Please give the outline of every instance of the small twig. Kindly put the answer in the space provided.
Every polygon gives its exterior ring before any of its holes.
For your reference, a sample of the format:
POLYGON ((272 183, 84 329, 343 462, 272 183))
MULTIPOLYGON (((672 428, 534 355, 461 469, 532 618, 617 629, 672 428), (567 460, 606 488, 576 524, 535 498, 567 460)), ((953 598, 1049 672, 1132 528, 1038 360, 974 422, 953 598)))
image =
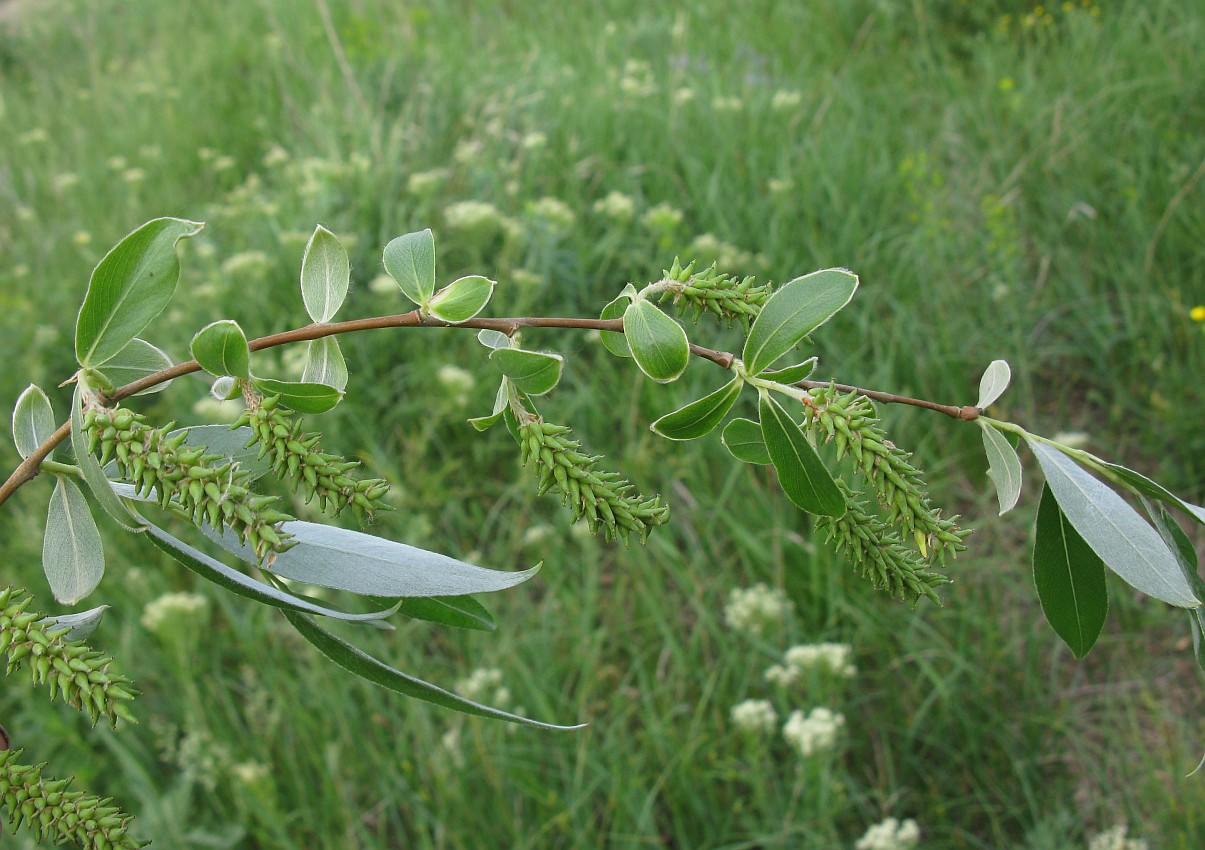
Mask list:
MULTIPOLYGON (((595 319, 568 317, 514 317, 473 319, 459 324, 452 324, 415 312, 329 323, 314 324, 252 340, 248 344, 252 351, 358 331, 410 327, 441 327, 494 330, 512 336, 522 328, 558 328, 624 332, 623 319, 595 319)), ((42 464, 56 447, 70 437, 70 420, 64 423, 18 466, 0 487, 0 506, 23 485, 38 475, 42 464)), ((846 392, 853 391, 879 402, 905 404, 935 411, 965 421, 977 418, 980 412, 974 407, 959 407, 841 384, 816 381, 801 381, 796 385, 805 388, 821 388, 831 386, 846 392)), ((103 404, 111 404, 173 379, 200 371, 200 366, 194 359, 151 374, 116 389, 100 398, 103 404)), ((690 348, 692 355, 708 360, 725 369, 730 369, 737 355, 692 344, 690 348)))

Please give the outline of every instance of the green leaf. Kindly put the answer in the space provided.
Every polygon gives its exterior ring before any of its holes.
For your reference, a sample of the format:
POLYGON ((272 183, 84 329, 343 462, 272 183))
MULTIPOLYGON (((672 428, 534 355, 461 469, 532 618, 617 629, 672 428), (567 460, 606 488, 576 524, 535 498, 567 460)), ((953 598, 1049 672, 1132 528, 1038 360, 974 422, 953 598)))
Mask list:
POLYGON ((509 378, 520 391, 532 396, 540 396, 552 390, 560 381, 563 367, 563 356, 554 353, 536 352, 513 348, 499 348, 491 353, 489 358, 500 370, 505 377, 509 378))
POLYGON ((765 379, 784 384, 793 384, 806 379, 813 373, 818 362, 818 358, 814 356, 796 365, 773 371, 764 371, 762 375, 765 379))
MULTIPOLYGON (((1188 611, 1191 633, 1193 641, 1194 654, 1200 668, 1205 672, 1205 608, 1199 607, 1188 611)), ((1205 763, 1205 757, 1196 769, 1199 770, 1205 763)))
POLYGON ((976 407, 985 409, 995 402, 1007 389, 1011 380, 1011 371, 1007 362, 1003 360, 993 360, 985 371, 981 379, 979 397, 976 407))
POLYGON ((761 425, 754 421, 742 418, 736 418, 729 422, 722 433, 721 439, 724 445, 736 459, 746 463, 754 464, 769 465, 772 461, 766 446, 761 425))
POLYGON ((82 396, 88 385, 81 374, 77 379, 76 389, 73 397, 71 419, 71 435, 72 447, 81 474, 97 502, 107 514, 127 531, 136 532, 143 530, 144 525, 140 517, 133 515, 126 505, 114 494, 109 480, 101 467, 97 458, 88 451, 89 438, 83 429, 82 396))
MULTIPOLYGON (((117 387, 121 387, 173 366, 171 358, 162 350, 150 343, 139 338, 134 338, 124 348, 104 364, 103 375, 117 387)), ((171 380, 155 385, 136 394, 140 396, 158 393, 170 386, 171 380)))
POLYGON ((180 240, 194 236, 205 226, 201 223, 172 218, 159 218, 146 223, 122 239, 100 262, 93 271, 88 289, 77 319, 75 348, 77 360, 82 367, 98 366, 116 355, 162 311, 174 294, 180 269, 176 246, 180 240))
POLYGON ((14 408, 12 422, 13 436, 17 451, 23 459, 28 457, 47 439, 55 433, 56 427, 52 406, 44 391, 34 384, 30 384, 19 396, 14 408))
POLYGON ((1184 501, 1161 485, 1141 473, 1118 464, 1108 462, 1089 454, 1094 461, 1106 467, 1114 473, 1126 484, 1140 494, 1176 507, 1193 517, 1197 522, 1205 525, 1205 508, 1184 501))
POLYGON ((1116 493, 1093 477, 1056 449, 1033 439, 1027 439, 1030 448, 1038 459, 1048 483, 1064 514, 1081 536, 1108 567, 1141 592, 1180 607, 1192 607, 1200 604, 1181 571, 1173 554, 1154 529, 1116 493))
POLYGON ((988 474, 995 486, 1000 506, 999 516, 1015 507, 1020 497, 1022 481, 1022 467, 1018 454, 1007 438, 983 419, 977 420, 982 428, 982 435, 989 466, 988 474))
POLYGON ((482 329, 477 334, 478 341, 483 345, 492 349, 504 349, 510 347, 511 339, 505 334, 496 330, 482 329))
POLYGON ((1161 505, 1158 509, 1145 499, 1141 500, 1156 529, 1175 557, 1189 585, 1198 598, 1205 598, 1205 579, 1202 579, 1198 571, 1198 559, 1193 543, 1171 516, 1161 505))
POLYGON ((331 387, 341 392, 345 390, 349 375, 347 366, 336 337, 331 336, 312 340, 308 343, 305 366, 302 376, 302 382, 321 384, 331 387))
POLYGON ((756 375, 762 372, 850 302, 858 286, 858 277, 846 269, 826 269, 796 278, 773 293, 754 322, 744 347, 743 359, 749 372, 756 375))
POLYGON ((385 247, 383 254, 384 266, 388 274, 396 281, 407 298, 421 307, 426 307, 435 289, 435 245, 433 233, 429 228, 419 232, 405 234, 394 239, 385 247))
MULTIPOLYGON (((632 356, 625 334, 612 331, 600 331, 601 342, 607 350, 615 356, 628 357, 632 356)), ((603 308, 599 318, 606 320, 610 320, 623 318, 626 309, 631 300, 629 296, 621 294, 603 308)))
POLYGON ((690 359, 689 341, 681 325, 649 301, 643 298, 633 301, 624 312, 623 317, 626 340, 637 365, 651 379, 659 383, 669 383, 680 377, 687 367, 690 359))
POLYGON ((472 275, 460 278, 442 289, 431 298, 427 305, 428 312, 437 319, 453 324, 461 323, 472 319, 482 311, 491 298, 495 282, 479 275, 472 275))
POLYGON ((337 236, 319 224, 307 244, 303 255, 301 271, 301 288, 304 305, 313 322, 326 323, 333 318, 345 300, 350 281, 350 267, 347 253, 337 236))
POLYGON ((218 377, 227 376, 245 379, 250 377, 250 353, 245 334, 237 323, 231 320, 222 320, 210 324, 199 331, 194 337, 190 345, 190 351, 202 369, 218 377))
POLYGON ((73 606, 87 596, 96 588, 104 574, 105 564, 104 553, 99 531, 83 494, 73 480, 63 476, 58 476, 50 501, 46 523, 42 558, 43 566, 51 591, 58 602, 73 606))
POLYGON ((503 417, 508 407, 509 395, 509 379, 503 378, 495 399, 491 414, 487 416, 472 418, 467 421, 478 431, 483 432, 489 429, 503 417))
POLYGON ((776 400, 767 393, 762 393, 759 402, 760 419, 766 447, 785 493, 796 506, 809 513, 840 518, 846 510, 845 498, 802 430, 776 400))
MULTIPOLYGON (((277 556, 271 569, 274 574, 290 580, 366 595, 395 598, 457 596, 503 590, 527 581, 539 571, 538 566, 517 573, 486 569, 433 552, 348 529, 300 521, 285 522, 282 529, 293 537, 296 545, 277 556)), ((256 560, 249 547, 228 530, 220 534, 207 526, 201 530, 219 545, 250 563, 256 560)))
POLYGON ((578 729, 583 726, 559 726, 543 723, 476 703, 401 672, 367 654, 317 625, 311 618, 285 609, 283 614, 302 636, 332 661, 355 675, 372 683, 406 696, 418 699, 466 714, 492 718, 545 729, 562 730, 578 729))
POLYGON ((266 396, 279 396, 281 405, 302 414, 317 414, 325 412, 333 408, 342 400, 344 392, 323 384, 298 382, 288 382, 265 378, 254 378, 251 383, 266 396))
POLYGON ((735 378, 726 385, 712 393, 658 419, 650 426, 653 431, 668 439, 681 441, 699 438, 711 432, 731 409, 741 392, 743 381, 739 378, 735 378))
POLYGON ((56 627, 68 629, 61 636, 66 642, 82 641, 91 636, 99 625, 105 612, 109 609, 110 605, 104 605, 83 612, 46 617, 38 622, 52 628, 56 627))
POLYGON ((316 604, 256 580, 208 556, 176 538, 155 524, 147 524, 147 534, 151 542, 179 563, 216 585, 235 594, 266 605, 294 612, 310 613, 350 622, 369 622, 378 621, 392 615, 394 609, 358 614, 351 614, 316 604))
POLYGON ((471 596, 417 597, 405 599, 398 611, 405 616, 457 628, 484 631, 494 631, 497 623, 487 609, 471 596))
POLYGON ((1063 513, 1050 487, 1045 485, 1037 515, 1033 559, 1033 572, 1038 595, 1047 620, 1077 658, 1083 658, 1096 642, 1106 619, 1108 602, 1104 563, 1076 531, 1063 513))

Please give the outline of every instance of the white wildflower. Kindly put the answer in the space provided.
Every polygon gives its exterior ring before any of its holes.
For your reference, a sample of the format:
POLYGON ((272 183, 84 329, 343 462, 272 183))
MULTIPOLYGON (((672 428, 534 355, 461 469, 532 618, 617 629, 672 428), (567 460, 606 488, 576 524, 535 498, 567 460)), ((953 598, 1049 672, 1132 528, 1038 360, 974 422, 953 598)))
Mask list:
POLYGON ((855 846, 857 850, 907 850, 916 846, 919 840, 919 829, 915 820, 908 819, 901 822, 895 818, 888 818, 878 824, 871 826, 855 846))
POLYGON ((246 761, 235 764, 231 767, 231 774, 238 783, 250 787, 256 786, 262 783, 269 777, 270 773, 268 766, 256 761, 246 761))
POLYGON ((681 223, 685 214, 680 210, 667 203, 661 203, 652 207, 645 212, 641 218, 641 222, 645 228, 657 234, 669 234, 681 223))
POLYGON ((781 624, 791 609, 791 602, 779 591, 771 588, 764 584, 758 584, 751 587, 734 589, 730 592, 724 614, 727 625, 735 630, 754 636, 760 636, 768 626, 781 624))
POLYGON ((52 187, 56 193, 61 193, 73 187, 79 183, 79 178, 77 174, 73 172, 66 172, 55 175, 52 179, 52 187))
POLYGON ((735 727, 743 732, 757 734, 767 734, 773 731, 778 721, 778 717, 771 703, 766 700, 748 699, 733 706, 730 712, 730 717, 735 727))
POLYGON ((375 294, 382 295, 391 295, 400 292, 398 285, 392 277, 386 274, 379 274, 368 285, 368 289, 375 294))
POLYGON ((263 157, 263 163, 266 168, 273 168, 282 165, 289 160, 290 156, 287 150, 278 144, 274 144, 263 157))
POLYGON ((572 229, 576 221, 576 216, 572 209, 562 200, 552 197, 543 197, 527 205, 528 214, 544 223, 549 230, 562 233, 572 229))
POLYGON ((819 707, 806 716, 802 710, 793 711, 783 729, 784 738, 801 756, 806 757, 831 749, 835 744, 840 731, 846 723, 843 714, 834 712, 827 708, 819 707))
POLYGON ((1128 838, 1128 827, 1124 825, 1117 825, 1110 829, 1093 837, 1089 842, 1088 850, 1149 850, 1149 843, 1144 839, 1128 838))
POLYGON ((617 223, 627 223, 633 219, 635 212, 635 201, 631 196, 618 191, 611 191, 603 198, 595 202, 592 210, 597 214, 617 223))
POLYGON ((522 545, 527 546, 536 546, 550 539, 554 535, 554 530, 549 524, 537 524, 526 529, 522 537, 522 545))
POLYGON ((407 181, 407 189, 409 193, 424 197, 432 195, 445 183, 450 176, 450 171, 445 168, 438 168, 427 171, 417 172, 410 175, 407 181))
POLYGON ((74 233, 72 237, 72 241, 76 246, 81 247, 87 246, 92 240, 92 236, 90 232, 85 230, 79 230, 74 233))
POLYGON ((244 275, 257 277, 267 272, 272 267, 272 260, 265 252, 257 250, 250 250, 233 254, 222 263, 221 269, 224 274, 235 276, 244 275))
POLYGON ((472 372, 454 365, 447 364, 440 367, 437 373, 437 380, 444 389, 455 395, 465 394, 474 389, 476 382, 475 377, 472 372))
POLYGON ((148 603, 144 610, 140 621, 144 628, 154 633, 163 634, 187 621, 198 619, 208 612, 209 600, 201 594, 185 592, 165 594, 148 603))
POLYGON ((520 145, 524 150, 531 151, 535 151, 544 148, 548 141, 547 136, 544 132, 534 131, 524 135, 521 140, 520 145))
POLYGON ((134 168, 129 168, 123 172, 122 176, 125 181, 132 184, 141 182, 145 180, 146 174, 145 170, 141 168, 136 167, 134 168))
POLYGON ((712 104, 713 109, 717 112, 724 113, 729 113, 741 111, 744 106, 744 102, 740 97, 732 96, 720 96, 713 99, 712 104))
POLYGON ((502 671, 496 668, 481 668, 474 671, 467 677, 458 681, 453 689, 462 696, 473 701, 489 703, 502 708, 510 702, 510 692, 502 683, 502 671))
POLYGON ((243 411, 243 404, 241 400, 218 400, 211 395, 207 395, 196 402, 193 406, 192 411, 202 421, 216 424, 229 423, 238 417, 243 411))
POLYGON ((775 111, 784 112, 793 110, 799 107, 802 101, 802 96, 801 92, 794 90, 778 90, 773 96, 771 102, 771 108, 775 111))
POLYGON ((1072 431, 1063 431, 1055 434, 1052 438, 1054 442, 1060 443, 1074 449, 1081 449, 1088 445, 1091 439, 1090 435, 1084 432, 1072 431))
POLYGON ((501 218, 499 210, 491 203, 473 200, 469 200, 450 204, 444 211, 445 221, 449 229, 459 231, 476 231, 493 230, 499 226, 501 218))
POLYGON ((856 675, 856 669, 850 661, 852 647, 847 644, 826 642, 818 644, 798 645, 790 648, 785 654, 784 659, 787 666, 803 671, 819 668, 823 668, 839 676, 850 677, 856 675))

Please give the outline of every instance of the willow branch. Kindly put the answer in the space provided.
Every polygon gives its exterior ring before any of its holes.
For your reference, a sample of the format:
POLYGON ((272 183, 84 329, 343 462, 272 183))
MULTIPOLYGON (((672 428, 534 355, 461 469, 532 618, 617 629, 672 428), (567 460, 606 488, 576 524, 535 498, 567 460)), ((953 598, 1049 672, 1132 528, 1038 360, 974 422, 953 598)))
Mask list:
MULTIPOLYGON (((525 328, 560 328, 623 332, 623 320, 564 317, 525 317, 479 318, 454 325, 422 314, 416 310, 407 313, 337 322, 313 324, 249 341, 249 348, 254 351, 341 334, 368 330, 413 327, 448 327, 498 331, 510 336, 525 328)), ((61 425, 17 467, 0 487, 0 506, 23 485, 37 476, 43 463, 55 448, 70 437, 70 420, 61 425)), ((796 385, 805 388, 819 388, 833 386, 842 391, 853 391, 879 402, 905 404, 935 411, 960 420, 971 420, 979 415, 978 409, 970 406, 961 407, 840 384, 803 380, 796 385)), ((194 359, 151 374, 116 389, 100 398, 106 404, 114 403, 166 382, 202 370, 194 359)), ((708 348, 691 343, 691 354, 729 369, 737 357, 732 353, 708 348)))

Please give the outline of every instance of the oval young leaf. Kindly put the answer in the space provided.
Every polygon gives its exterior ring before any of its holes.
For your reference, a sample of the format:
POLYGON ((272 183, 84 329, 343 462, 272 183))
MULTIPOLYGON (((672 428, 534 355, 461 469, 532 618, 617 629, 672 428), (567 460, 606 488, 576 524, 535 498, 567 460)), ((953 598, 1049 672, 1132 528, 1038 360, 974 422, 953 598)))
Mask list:
POLYGON ((491 353, 489 359, 498 366, 503 375, 511 380, 520 391, 532 396, 540 396, 552 390, 560 381, 563 367, 563 357, 559 354, 543 352, 536 352, 512 348, 499 348, 491 353))
MULTIPOLYGON (((486 569, 436 553, 348 529, 294 520, 283 525, 283 530, 292 536, 295 546, 277 556, 272 568, 273 573, 287 579, 360 594, 396 598, 455 596, 503 590, 528 580, 538 572, 539 566, 522 571, 508 572, 486 569)), ((239 538, 229 531, 219 534, 207 526, 201 529, 222 547, 250 563, 255 563, 255 555, 239 538)))
POLYGON ((982 419, 977 420, 982 428, 984 446, 989 465, 988 474, 995 486, 1000 506, 999 516, 1015 507, 1019 499, 1022 482, 1022 467, 1018 454, 1005 436, 982 419))
POLYGON ((333 408, 342 400, 344 392, 323 384, 298 382, 289 382, 266 378, 254 378, 251 383, 266 396, 279 396, 281 405, 302 414, 316 414, 325 412, 333 408))
POLYGON ((759 399, 760 422, 766 446, 784 492, 797 507, 809 513, 834 517, 841 517, 846 509, 845 497, 807 439, 805 433, 774 398, 765 392, 759 399))
POLYGON ((42 558, 44 571, 54 597, 60 603, 74 605, 92 592, 100 582, 105 570, 104 554, 99 531, 83 494, 73 480, 59 475, 48 507, 42 558))
POLYGON ((383 260, 386 271, 398 284, 405 296, 420 307, 425 307, 435 291, 435 243, 431 229, 420 231, 399 236, 388 243, 383 252, 383 260))
POLYGON ((765 371, 761 374, 765 379, 784 384, 793 384, 799 381, 807 379, 814 371, 818 362, 818 357, 814 356, 798 364, 778 370, 765 371))
POLYGON ((64 628, 68 630, 60 636, 67 642, 86 640, 98 627, 105 613, 111 606, 103 605, 83 612, 46 617, 39 623, 52 627, 64 628))
POLYGON ((652 303, 644 299, 637 299, 624 310, 623 318, 626 341, 639 368, 650 378, 659 383, 669 383, 680 377, 687 367, 690 359, 689 339, 681 325, 652 303))
POLYGON ((979 398, 976 406, 981 409, 985 409, 995 402, 1007 389, 1011 380, 1011 371, 1007 362, 1003 360, 994 360, 989 365, 982 376, 980 384, 979 398))
POLYGON ((858 287, 858 277, 846 269, 826 269, 797 278, 778 289, 767 302, 754 322, 745 344, 742 357, 749 372, 759 374, 849 303, 858 287))
MULTIPOLYGON (((174 365, 170 357, 162 350, 150 343, 139 338, 134 338, 122 350, 104 364, 103 373, 116 387, 121 387, 168 368, 174 365)), ((171 380, 155 385, 136 394, 140 396, 158 393, 171 385, 171 380)))
POLYGON ((159 218, 146 223, 125 237, 107 253, 93 271, 88 290, 77 318, 75 347, 77 360, 82 367, 99 366, 118 353, 160 313, 171 299, 178 281, 180 268, 176 250, 177 243, 200 232, 205 224, 173 218, 159 218))
POLYGON ((731 409, 741 392, 743 381, 739 378, 735 378, 726 385, 712 393, 658 419, 650 425, 651 430, 669 439, 681 441, 699 438, 711 432, 731 409))
POLYGON ((312 340, 308 344, 305 365, 302 376, 302 382, 321 384, 331 387, 341 392, 345 390, 349 375, 347 366, 336 337, 331 336, 312 340))
POLYGON ((511 339, 507 335, 499 331, 487 329, 483 329, 478 332, 477 337, 480 343, 488 348, 497 350, 507 348, 511 345, 511 339))
POLYGON ((350 281, 350 267, 347 252, 337 237, 319 224, 307 243, 303 256, 301 271, 301 288, 304 305, 311 319, 318 323, 330 322, 345 300, 350 281))
POLYGON ((332 661, 355 675, 372 683, 401 694, 466 714, 492 718, 545 729, 566 730, 583 728, 579 726, 557 726, 536 721, 479 704, 396 670, 322 628, 309 617, 289 610, 281 610, 285 617, 304 638, 332 661))
POLYGON ((479 275, 473 275, 460 278, 442 289, 428 301, 427 310, 434 317, 452 324, 462 323, 473 318, 483 310, 491 298, 495 282, 479 275))
POLYGON ((13 436, 17 451, 23 459, 29 457, 56 429, 52 406, 44 391, 34 384, 30 384, 19 396, 14 408, 12 420, 13 436))
POLYGON ((245 379, 250 377, 250 353, 245 334, 237 323, 231 320, 221 320, 202 328, 194 337, 190 345, 190 351, 202 369, 218 377, 227 376, 245 379))
POLYGON ((724 445, 737 460, 751 464, 770 465, 772 461, 766 446, 761 426, 756 422, 742 418, 736 418, 729 422, 722 433, 721 438, 724 445))
MULTIPOLYGON (((625 334, 612 331, 600 331, 600 338, 603 345, 613 355, 621 357, 628 357, 632 356, 625 334)), ((599 318, 606 320, 610 320, 623 318, 626 309, 631 299, 626 295, 621 294, 603 308, 599 318)))
POLYGON ((1104 563, 1067 520, 1049 487, 1045 485, 1037 515, 1033 559, 1033 573, 1039 599, 1048 622, 1071 649, 1076 658, 1083 658, 1095 643, 1105 622, 1108 604, 1104 563))
POLYGON ((1193 607, 1202 603, 1194 595, 1173 554, 1154 529, 1116 493, 1081 468, 1061 452, 1031 438, 1027 443, 1039 461, 1051 490, 1064 514, 1075 529, 1108 567, 1141 592, 1180 607, 1193 607))

